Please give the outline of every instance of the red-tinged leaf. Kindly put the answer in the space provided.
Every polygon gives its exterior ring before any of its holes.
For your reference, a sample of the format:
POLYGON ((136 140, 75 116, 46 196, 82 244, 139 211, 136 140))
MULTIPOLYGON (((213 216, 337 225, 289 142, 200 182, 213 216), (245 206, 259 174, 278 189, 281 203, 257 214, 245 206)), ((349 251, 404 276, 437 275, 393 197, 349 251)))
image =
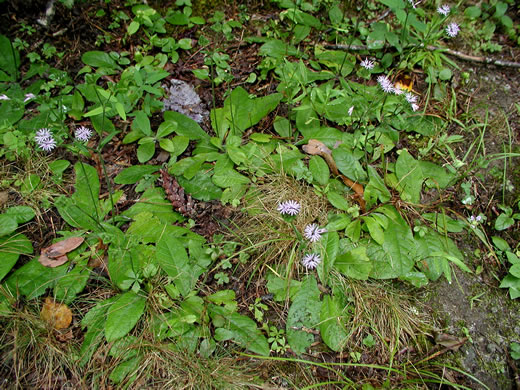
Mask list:
POLYGON ((42 254, 39 258, 38 260, 42 265, 47 267, 54 268, 59 266, 65 263, 69 260, 67 256, 65 255, 55 258, 50 258, 44 254, 42 254))

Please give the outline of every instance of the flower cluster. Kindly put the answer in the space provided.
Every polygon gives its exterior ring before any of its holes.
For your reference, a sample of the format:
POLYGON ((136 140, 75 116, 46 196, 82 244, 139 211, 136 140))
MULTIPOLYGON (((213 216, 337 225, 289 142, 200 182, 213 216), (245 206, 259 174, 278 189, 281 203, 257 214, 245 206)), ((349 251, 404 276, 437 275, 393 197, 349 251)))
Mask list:
POLYGON ((308 239, 311 242, 316 242, 320 240, 323 233, 326 233, 327 229, 321 228, 316 224, 310 224, 305 227, 304 232, 304 237, 308 239))
POLYGON ((299 203, 295 201, 291 200, 280 203, 277 210, 283 215, 296 216, 299 212, 301 207, 299 203))
POLYGON ((457 36, 460 30, 460 28, 457 23, 455 23, 453 22, 448 25, 445 30, 447 34, 449 37, 453 37, 457 36))
POLYGON ((75 132, 75 138, 80 141, 88 141, 92 135, 92 131, 89 128, 82 126, 78 128, 77 128, 75 132))
POLYGON ((480 215, 476 216, 470 216, 470 218, 468 220, 472 228, 476 228, 479 223, 482 222, 482 216, 480 215))
POLYGON ((52 133, 49 129, 45 128, 42 128, 37 131, 35 136, 35 140, 39 147, 43 150, 48 152, 55 148, 56 146, 56 141, 55 141, 52 133))

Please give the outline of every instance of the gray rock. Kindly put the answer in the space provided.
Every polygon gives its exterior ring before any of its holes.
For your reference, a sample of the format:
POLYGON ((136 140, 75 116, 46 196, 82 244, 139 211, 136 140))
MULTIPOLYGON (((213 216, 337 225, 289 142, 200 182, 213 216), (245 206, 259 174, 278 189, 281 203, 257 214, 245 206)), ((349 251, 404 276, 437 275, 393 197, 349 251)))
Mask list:
POLYGON ((205 108, 200 98, 191 85, 181 80, 176 79, 172 79, 170 88, 164 87, 168 94, 168 96, 163 100, 164 106, 163 111, 171 110, 181 113, 189 117, 199 123, 203 122, 208 117, 209 113, 205 108))

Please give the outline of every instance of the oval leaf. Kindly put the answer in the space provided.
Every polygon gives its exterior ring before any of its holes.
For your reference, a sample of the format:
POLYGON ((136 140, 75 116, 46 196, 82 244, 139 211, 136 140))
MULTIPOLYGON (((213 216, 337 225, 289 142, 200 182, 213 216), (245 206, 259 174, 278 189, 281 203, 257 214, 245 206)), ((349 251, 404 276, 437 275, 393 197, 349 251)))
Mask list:
POLYGON ((112 305, 109 309, 105 326, 105 336, 108 342, 114 341, 128 334, 134 327, 144 311, 146 299, 132 291, 128 291, 120 296, 112 305))

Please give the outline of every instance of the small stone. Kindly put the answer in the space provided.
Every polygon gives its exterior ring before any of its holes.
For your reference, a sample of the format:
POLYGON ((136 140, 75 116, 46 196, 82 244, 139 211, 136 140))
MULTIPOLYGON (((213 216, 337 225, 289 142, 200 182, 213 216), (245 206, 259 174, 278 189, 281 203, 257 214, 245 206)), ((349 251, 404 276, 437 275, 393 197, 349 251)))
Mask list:
POLYGON ((489 343, 488 345, 487 343, 486 350, 490 353, 495 353, 497 350, 497 346, 493 343, 489 343))

